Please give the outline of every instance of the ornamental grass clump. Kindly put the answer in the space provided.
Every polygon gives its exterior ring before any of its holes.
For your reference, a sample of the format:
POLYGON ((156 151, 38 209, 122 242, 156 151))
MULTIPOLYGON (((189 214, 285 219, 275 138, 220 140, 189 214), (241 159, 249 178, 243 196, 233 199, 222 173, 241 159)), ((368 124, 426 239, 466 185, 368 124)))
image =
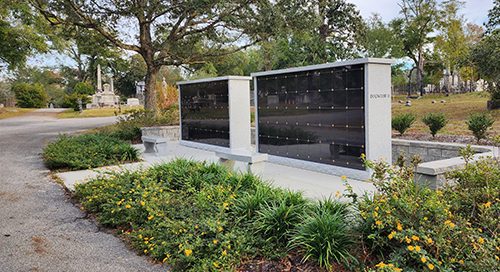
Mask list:
POLYGON ((133 147, 128 143, 109 136, 93 134, 84 134, 86 135, 70 136, 62 135, 56 141, 51 143, 44 148, 43 153, 43 158, 45 163, 49 169, 64 169, 75 170, 86 169, 135 161, 139 160, 139 151, 133 147))
POLYGON ((351 226, 353 217, 348 215, 353 212, 348 209, 349 205, 330 199, 326 199, 314 205, 310 213, 303 214, 299 224, 293 233, 290 242, 290 247, 299 250, 303 255, 305 261, 312 259, 316 260, 320 266, 330 268, 333 263, 349 265, 356 262, 356 258, 351 255, 351 250, 350 246, 355 243, 355 238, 353 234, 351 226))
POLYGON ((400 133, 400 135, 403 135, 406 131, 408 129, 413 125, 416 120, 416 116, 414 114, 410 113, 406 113, 398 115, 397 115, 392 118, 392 120, 391 124, 392 128, 400 133))

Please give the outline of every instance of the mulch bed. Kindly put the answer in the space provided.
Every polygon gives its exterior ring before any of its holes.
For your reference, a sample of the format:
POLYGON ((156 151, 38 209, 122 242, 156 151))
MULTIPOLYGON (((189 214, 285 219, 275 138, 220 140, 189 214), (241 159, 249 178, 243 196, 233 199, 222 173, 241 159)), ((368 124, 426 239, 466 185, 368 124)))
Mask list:
POLYGON ((441 135, 439 134, 434 137, 430 134, 418 133, 406 133, 402 136, 399 135, 399 133, 393 133, 391 137, 398 139, 415 140, 424 141, 439 142, 452 143, 456 143, 476 145, 485 145, 490 146, 495 145, 491 139, 482 139, 478 144, 474 136, 464 135, 441 135))

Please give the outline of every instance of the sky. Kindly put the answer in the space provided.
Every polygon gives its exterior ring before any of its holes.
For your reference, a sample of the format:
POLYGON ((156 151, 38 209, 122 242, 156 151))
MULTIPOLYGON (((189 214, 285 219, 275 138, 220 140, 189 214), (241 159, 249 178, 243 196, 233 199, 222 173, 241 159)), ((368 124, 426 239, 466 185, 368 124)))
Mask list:
MULTIPOLYGON (((387 22, 394 18, 399 16, 399 5, 398 7, 399 0, 347 0, 347 1, 355 4, 364 18, 368 18, 374 13, 380 14, 383 20, 387 22)), ((465 0, 465 6, 461 11, 468 22, 470 22, 481 25, 487 21, 488 10, 493 7, 493 0, 465 0)))
MULTIPOLYGON (((401 0, 345 0, 348 2, 354 3, 360 11, 363 18, 368 18, 374 13, 380 14, 383 20, 387 22, 399 16, 399 12, 400 8, 398 4, 401 0)), ((467 21, 480 25, 487 21, 488 10, 493 7, 493 0, 465 0, 465 6, 461 11, 467 21)), ((61 64, 75 64, 72 60, 67 57, 56 54, 47 54, 45 55, 39 55, 30 59, 28 63, 35 66, 57 66, 61 64)))

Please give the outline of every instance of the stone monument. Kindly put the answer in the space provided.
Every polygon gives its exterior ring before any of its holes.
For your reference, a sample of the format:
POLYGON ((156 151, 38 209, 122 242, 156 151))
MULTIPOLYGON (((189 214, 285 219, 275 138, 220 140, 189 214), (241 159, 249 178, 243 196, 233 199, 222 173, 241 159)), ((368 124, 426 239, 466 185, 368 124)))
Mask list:
POLYGON ((91 96, 90 95, 91 103, 87 104, 87 108, 111 107, 115 107, 119 105, 119 96, 115 95, 114 90, 114 86, 113 77, 109 74, 108 79, 109 83, 102 84, 101 72, 101 68, 98 63, 97 70, 97 90, 95 94, 91 96))

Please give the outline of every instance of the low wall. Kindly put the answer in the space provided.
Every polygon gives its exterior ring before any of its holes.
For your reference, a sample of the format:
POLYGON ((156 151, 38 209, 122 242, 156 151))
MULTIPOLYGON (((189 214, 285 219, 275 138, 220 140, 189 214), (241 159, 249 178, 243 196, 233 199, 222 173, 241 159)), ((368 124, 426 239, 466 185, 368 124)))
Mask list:
POLYGON ((158 126, 156 127, 145 127, 141 128, 142 137, 143 136, 152 136, 161 137, 166 139, 169 141, 178 141, 180 138, 180 127, 178 126, 158 126))
MULTIPOLYGON (((466 144, 429 142, 409 140, 393 139, 392 142, 393 162, 395 162, 400 154, 404 155, 406 159, 410 159, 412 156, 417 155, 421 158, 423 162, 419 164, 415 170, 415 182, 429 187, 435 189, 443 186, 447 182, 446 178, 446 174, 452 171, 465 167, 465 162, 460 155, 460 149, 465 148, 466 144)), ((476 153, 471 161, 472 162, 489 157, 499 157, 499 151, 497 147, 489 146, 471 146, 472 150, 476 153)))
MULTIPOLYGON (((392 159, 394 163, 401 154, 409 161, 414 155, 418 155, 422 160, 422 162, 426 162, 435 161, 457 157, 460 157, 460 149, 466 147, 466 144, 446 143, 433 142, 410 140, 396 139, 392 139, 392 159)), ((482 153, 491 151, 491 147, 479 146, 471 146, 475 153, 482 153)))

